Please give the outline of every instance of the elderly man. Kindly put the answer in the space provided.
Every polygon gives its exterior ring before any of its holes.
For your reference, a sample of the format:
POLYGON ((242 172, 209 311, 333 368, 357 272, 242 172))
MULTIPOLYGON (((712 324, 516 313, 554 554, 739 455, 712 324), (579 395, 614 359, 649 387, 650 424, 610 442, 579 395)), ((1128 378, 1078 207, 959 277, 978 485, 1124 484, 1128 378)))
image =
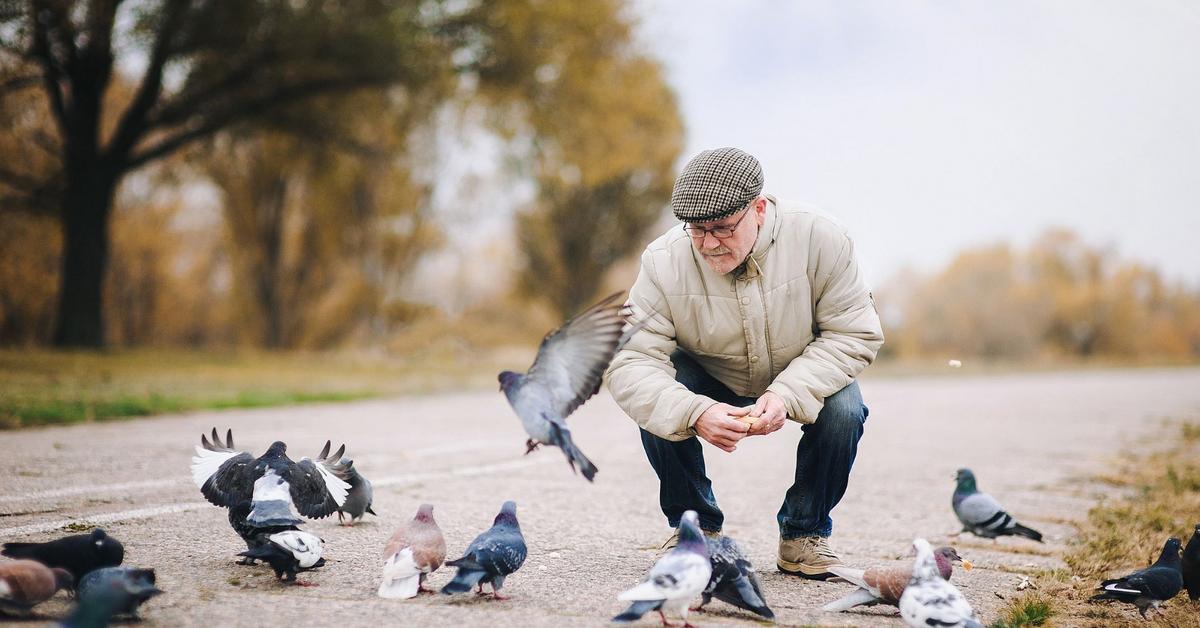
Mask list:
MULTIPOLYGON (((833 528, 829 514, 844 493, 867 415, 855 378, 874 358, 884 339, 872 297, 859 271, 852 243, 843 227, 807 209, 780 204, 772 196, 762 196, 763 173, 756 158, 734 147, 702 151, 687 164, 674 185, 670 207, 684 225, 671 228, 647 247, 629 299, 636 317, 647 321, 614 360, 608 372, 610 390, 623 410, 638 423, 645 452, 660 481, 660 506, 674 529, 685 511, 695 510, 706 533, 719 532, 724 518, 713 493, 698 436, 725 452, 734 452, 742 438, 772 434, 789 418, 804 426, 796 454, 795 478, 777 515, 780 536, 778 569, 815 580, 829 578, 829 567, 842 563, 826 542, 833 528)), ((677 533, 663 547, 675 544, 677 533)))

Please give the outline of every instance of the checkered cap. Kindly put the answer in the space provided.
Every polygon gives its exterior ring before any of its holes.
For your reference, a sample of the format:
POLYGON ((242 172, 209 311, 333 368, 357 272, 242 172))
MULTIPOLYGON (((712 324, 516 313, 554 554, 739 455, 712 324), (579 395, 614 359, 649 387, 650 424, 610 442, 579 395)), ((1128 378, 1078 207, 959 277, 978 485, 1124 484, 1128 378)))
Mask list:
POLYGON ((671 197, 671 207, 675 216, 684 222, 697 223, 713 221, 732 215, 743 208, 759 195, 763 186, 764 178, 760 163, 755 157, 739 149, 727 147, 703 151, 689 161, 676 180, 671 197))

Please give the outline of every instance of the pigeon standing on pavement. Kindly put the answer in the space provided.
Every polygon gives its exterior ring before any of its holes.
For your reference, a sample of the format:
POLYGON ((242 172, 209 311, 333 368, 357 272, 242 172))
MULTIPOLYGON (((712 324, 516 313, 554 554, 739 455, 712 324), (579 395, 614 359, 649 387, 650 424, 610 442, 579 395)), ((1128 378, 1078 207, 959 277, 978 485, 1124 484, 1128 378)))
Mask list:
POLYGON ((934 626, 948 628, 962 627, 967 628, 983 628, 970 605, 955 586, 941 576, 930 544, 925 539, 917 538, 913 544, 916 554, 916 559, 909 582, 899 600, 899 607, 902 619, 912 628, 929 628, 934 626))
POLYGON ((107 567, 89 573, 78 584, 77 596, 81 606, 89 604, 106 609, 109 617, 116 614, 125 614, 136 620, 140 606, 149 599, 164 592, 155 586, 155 570, 129 567, 107 567))
POLYGON ((1098 588, 1104 592, 1091 597, 1090 601, 1115 600, 1135 605, 1144 619, 1149 608, 1157 609, 1163 601, 1173 598, 1183 587, 1183 576, 1181 570, 1180 550, 1183 543, 1177 538, 1171 537, 1166 542, 1158 560, 1149 567, 1120 578, 1104 580, 1098 588))
POLYGON ((287 445, 279 441, 274 442, 262 456, 256 459, 246 452, 234 449, 231 430, 227 432, 226 442, 222 443, 214 427, 212 443, 202 434, 202 444, 196 447, 191 470, 193 479, 209 503, 224 507, 234 507, 249 501, 252 507, 244 520, 250 527, 269 528, 296 526, 304 522, 293 512, 293 507, 306 517, 317 519, 332 515, 345 502, 350 486, 342 477, 347 470, 324 459, 313 460, 306 458, 294 463, 286 454, 287 445))
POLYGON ((378 591, 379 596, 385 598, 405 599, 414 597, 422 590, 429 591, 422 587, 427 575, 437 570, 444 562, 446 555, 445 541, 441 530, 433 517, 433 505, 422 503, 413 519, 394 533, 385 546, 383 576, 378 591))
MULTIPOLYGON (((831 612, 841 612, 857 606, 870 606, 881 603, 896 606, 912 576, 913 566, 895 566, 873 567, 865 570, 839 565, 830 567, 832 573, 859 588, 855 591, 823 606, 823 610, 831 612)), ((971 569, 971 564, 960 557, 953 547, 943 546, 934 550, 935 563, 939 574, 944 580, 950 580, 954 563, 961 563, 967 571, 971 569)))
POLYGON ((1190 599, 1195 600, 1200 599, 1200 524, 1196 524, 1194 532, 1184 549, 1181 561, 1181 571, 1190 599))
POLYGON ((638 327, 634 325, 624 332, 626 310, 620 300, 624 293, 618 291, 594 305, 545 336, 541 343, 535 360, 527 373, 501 372, 498 377, 501 388, 529 436, 526 453, 532 452, 542 444, 557 446, 563 451, 573 471, 577 467, 587 480, 593 481, 597 468, 573 443, 565 418, 599 391, 603 375, 615 355, 638 327))
POLYGON ((712 574, 712 568, 705 540, 699 528, 697 514, 690 510, 685 512, 681 520, 679 543, 673 550, 658 560, 650 570, 642 583, 620 594, 618 600, 633 602, 625 611, 613 618, 614 622, 630 622, 638 620, 647 612, 658 611, 664 625, 670 625, 664 616, 667 612, 681 616, 685 627, 692 626, 686 621, 691 601, 704 592, 712 574))
POLYGON ((444 594, 466 593, 476 586, 481 595, 483 584, 491 584, 494 600, 508 599, 499 594, 506 577, 519 569, 525 561, 527 554, 526 544, 517 519, 515 501, 505 501, 491 528, 477 536, 470 544, 462 557, 444 564, 458 568, 455 577, 440 590, 444 594))
POLYGON ((296 530, 277 533, 267 537, 267 542, 260 544, 257 548, 243 552, 239 555, 257 559, 268 563, 272 568, 277 578, 287 582, 296 582, 296 572, 318 568, 326 564, 323 556, 324 540, 311 533, 296 530))
POLYGON ((91 533, 68 536, 57 540, 42 543, 12 542, 6 543, 0 554, 13 558, 35 560, 49 567, 63 568, 71 573, 77 583, 90 571, 104 567, 120 565, 124 557, 124 549, 122 544, 114 538, 108 536, 102 528, 95 528, 91 533))
MULTIPOLYGON (((248 550, 255 550, 269 544, 269 536, 282 532, 300 530, 297 526, 292 524, 260 527, 252 525, 246 521, 252 509, 252 500, 244 500, 228 509, 228 520, 231 526, 245 542, 248 550)), ((245 557, 237 564, 252 565, 256 564, 256 558, 245 557)))
POLYGON ((956 476, 957 485, 952 499, 952 503, 955 514, 964 526, 963 530, 985 538, 994 538, 1007 535, 1019 535, 1042 543, 1042 534, 1015 521, 991 495, 977 491, 975 476, 969 468, 958 469, 956 476))
POLYGON ((49 599, 60 589, 73 589, 74 577, 65 569, 48 567, 37 561, 21 559, 12 561, 0 562, 0 609, 25 611, 40 603, 49 599))
POLYGON ((774 613, 767 605, 755 569, 738 544, 731 537, 723 536, 705 537, 712 570, 709 581, 702 593, 702 602, 698 610, 715 598, 732 605, 755 613, 769 620, 774 619, 774 613))

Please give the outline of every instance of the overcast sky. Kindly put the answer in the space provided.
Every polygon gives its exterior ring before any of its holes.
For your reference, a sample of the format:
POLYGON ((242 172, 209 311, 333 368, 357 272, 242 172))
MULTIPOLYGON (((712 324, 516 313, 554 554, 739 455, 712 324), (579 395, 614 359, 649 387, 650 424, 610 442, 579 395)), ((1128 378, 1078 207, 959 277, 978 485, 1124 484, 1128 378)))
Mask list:
POLYGON ((1200 281, 1200 95, 1200 3, 1192 1, 990 1, 932 2, 635 0, 642 40, 667 66, 669 82, 677 89, 688 132, 684 159, 705 148, 729 145, 747 149, 763 162, 768 193, 817 205, 850 227, 869 277, 877 284, 905 264, 933 270, 967 247, 1000 241, 1023 245, 1050 226, 1068 226, 1094 245, 1113 245, 1122 257, 1142 260, 1196 286, 1200 281))

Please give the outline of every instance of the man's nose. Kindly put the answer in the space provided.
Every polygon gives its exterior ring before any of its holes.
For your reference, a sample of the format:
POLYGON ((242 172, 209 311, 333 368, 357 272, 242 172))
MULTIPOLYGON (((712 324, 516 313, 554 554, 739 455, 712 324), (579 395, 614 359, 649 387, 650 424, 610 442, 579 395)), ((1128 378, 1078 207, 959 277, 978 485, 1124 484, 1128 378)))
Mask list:
POLYGON ((714 249, 721 245, 720 240, 710 232, 705 232, 702 244, 704 249, 709 250, 714 249))

